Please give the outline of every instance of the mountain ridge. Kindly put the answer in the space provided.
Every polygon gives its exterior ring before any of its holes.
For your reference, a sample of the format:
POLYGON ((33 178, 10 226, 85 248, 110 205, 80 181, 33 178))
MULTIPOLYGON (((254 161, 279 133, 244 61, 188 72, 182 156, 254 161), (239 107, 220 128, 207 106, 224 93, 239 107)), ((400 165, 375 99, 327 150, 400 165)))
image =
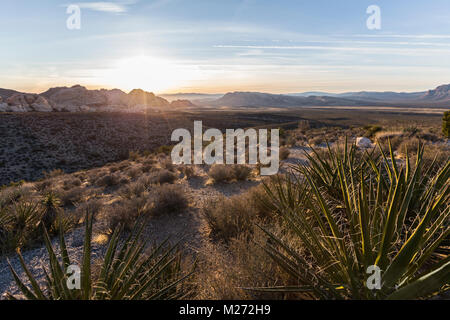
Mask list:
POLYGON ((194 106, 190 101, 184 100, 177 100, 170 102, 163 98, 155 95, 154 93, 145 91, 141 89, 134 89, 127 93, 119 89, 100 89, 90 90, 83 86, 79 85, 75 85, 71 87, 64 86, 51 88, 39 94, 18 92, 18 91, 7 89, 0 89, 0 112, 26 112, 37 111, 41 112, 64 111, 69 112, 92 111, 144 111, 148 109, 163 108, 175 108, 190 107, 194 106))
POLYGON ((71 112, 94 111, 108 111, 141 112, 149 109, 188 108, 198 106, 221 107, 287 107, 342 106, 379 106, 383 105, 392 106, 431 107, 445 107, 450 106, 450 84, 444 84, 430 90, 421 92, 401 92, 387 91, 383 92, 371 91, 348 92, 342 93, 310 92, 286 94, 276 94, 259 92, 239 91, 229 92, 221 96, 221 94, 181 93, 158 96, 153 93, 140 89, 134 89, 127 93, 119 89, 98 89, 90 90, 81 85, 54 87, 38 94, 34 93, 25 93, 9 89, 0 89, 0 112, 25 112, 36 111, 43 112, 62 111, 71 112), (204 98, 192 100, 185 99, 186 96, 204 98), (162 96, 173 98, 170 102, 162 96))

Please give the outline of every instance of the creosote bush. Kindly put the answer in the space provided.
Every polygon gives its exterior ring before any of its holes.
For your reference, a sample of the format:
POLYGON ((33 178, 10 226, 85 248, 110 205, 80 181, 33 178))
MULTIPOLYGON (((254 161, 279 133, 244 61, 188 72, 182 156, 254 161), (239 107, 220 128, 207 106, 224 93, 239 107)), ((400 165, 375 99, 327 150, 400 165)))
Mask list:
POLYGON ((188 200, 183 190, 180 186, 176 185, 161 185, 156 191, 154 202, 154 205, 152 209, 152 215, 176 214, 181 212, 188 207, 188 200))
POLYGON ((248 179, 251 175, 252 169, 249 167, 245 165, 233 165, 232 168, 233 177, 238 181, 244 181, 248 179))
POLYGON ((167 184, 165 183, 171 184, 175 182, 178 178, 176 174, 170 171, 165 169, 163 169, 152 172, 151 177, 152 175, 152 182, 155 184, 167 184))
POLYGON ((215 183, 219 183, 231 181, 234 177, 233 171, 231 167, 231 166, 223 164, 215 164, 210 167, 210 168, 208 172, 209 177, 212 178, 215 183))
POLYGON ((211 230, 211 235, 216 239, 227 242, 231 239, 245 234, 250 235, 256 223, 266 220, 270 221, 273 217, 271 208, 262 201, 266 196, 261 187, 256 187, 241 195, 236 195, 228 198, 224 197, 208 200, 203 208, 203 214, 211 230))

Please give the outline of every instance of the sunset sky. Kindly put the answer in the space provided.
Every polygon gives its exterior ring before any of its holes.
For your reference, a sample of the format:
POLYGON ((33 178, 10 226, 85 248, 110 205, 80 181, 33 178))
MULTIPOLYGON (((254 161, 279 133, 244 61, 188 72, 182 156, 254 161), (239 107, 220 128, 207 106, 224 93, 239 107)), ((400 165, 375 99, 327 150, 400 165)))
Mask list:
POLYGON ((30 92, 40 92, 54 86, 81 84, 91 88, 118 88, 128 91, 136 87, 159 93, 188 92, 223 93, 230 91, 260 91, 278 93, 313 91, 337 92, 367 90, 376 91, 422 91, 450 81, 450 8, 448 0, 421 1, 389 0, 296 1, 278 0, 228 0, 224 1, 206 0, 130 0, 102 2, 76 2, 51 0, 7 1, 2 0, 0 10, 0 87, 30 92), (77 4, 81 10, 81 30, 69 30, 65 24, 69 16, 65 11, 70 4, 77 4), (370 30, 366 27, 367 7, 375 4, 381 8, 381 30, 370 30))

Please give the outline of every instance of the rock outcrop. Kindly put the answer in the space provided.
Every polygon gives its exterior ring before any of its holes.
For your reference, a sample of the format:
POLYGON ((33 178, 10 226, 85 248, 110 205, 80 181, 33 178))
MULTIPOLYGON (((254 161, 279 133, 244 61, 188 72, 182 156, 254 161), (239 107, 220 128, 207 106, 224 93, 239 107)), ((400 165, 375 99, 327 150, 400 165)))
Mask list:
POLYGON ((32 111, 45 112, 49 112, 53 111, 51 104, 43 97, 37 94, 16 93, 6 99, 6 103, 2 103, 0 111, 15 112, 28 112, 32 111))
POLYGON ((197 106, 190 101, 185 99, 179 99, 174 101, 173 101, 170 103, 171 107, 178 108, 194 107, 197 106))

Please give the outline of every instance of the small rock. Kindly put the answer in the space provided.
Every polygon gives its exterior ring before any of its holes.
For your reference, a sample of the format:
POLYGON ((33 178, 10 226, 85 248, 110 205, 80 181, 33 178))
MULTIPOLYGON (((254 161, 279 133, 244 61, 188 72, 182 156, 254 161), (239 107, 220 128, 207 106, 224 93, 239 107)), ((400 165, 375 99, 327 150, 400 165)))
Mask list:
POLYGON ((370 148, 372 147, 372 143, 371 140, 365 137, 358 137, 356 140, 356 144, 358 148, 370 148))

